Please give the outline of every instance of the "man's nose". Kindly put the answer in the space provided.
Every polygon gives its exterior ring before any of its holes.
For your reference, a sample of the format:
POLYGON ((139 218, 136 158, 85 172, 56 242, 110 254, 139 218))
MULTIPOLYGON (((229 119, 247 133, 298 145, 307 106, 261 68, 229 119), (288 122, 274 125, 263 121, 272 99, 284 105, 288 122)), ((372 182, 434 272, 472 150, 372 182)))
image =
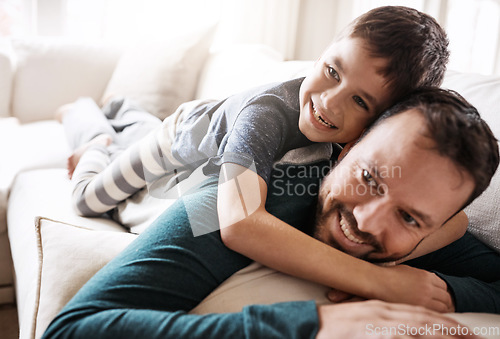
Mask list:
POLYGON ((357 225, 359 230, 370 234, 381 240, 384 234, 391 226, 393 219, 391 216, 391 209, 390 204, 381 197, 376 197, 356 205, 353 210, 353 214, 357 222, 357 225))

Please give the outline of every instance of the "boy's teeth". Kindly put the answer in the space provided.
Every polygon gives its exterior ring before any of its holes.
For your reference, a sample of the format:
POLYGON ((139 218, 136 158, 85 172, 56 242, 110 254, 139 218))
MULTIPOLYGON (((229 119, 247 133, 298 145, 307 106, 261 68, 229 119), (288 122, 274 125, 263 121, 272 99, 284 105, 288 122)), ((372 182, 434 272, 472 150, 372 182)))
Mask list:
POLYGON ((316 120, 323 125, 330 128, 335 128, 337 127, 333 125, 324 120, 321 116, 316 110, 315 106, 313 104, 313 115, 316 120))
POLYGON ((356 243, 359 244, 363 244, 365 243, 353 235, 350 231, 348 226, 349 226, 347 222, 341 217, 340 221, 341 229, 346 237, 347 238, 351 241, 356 243))

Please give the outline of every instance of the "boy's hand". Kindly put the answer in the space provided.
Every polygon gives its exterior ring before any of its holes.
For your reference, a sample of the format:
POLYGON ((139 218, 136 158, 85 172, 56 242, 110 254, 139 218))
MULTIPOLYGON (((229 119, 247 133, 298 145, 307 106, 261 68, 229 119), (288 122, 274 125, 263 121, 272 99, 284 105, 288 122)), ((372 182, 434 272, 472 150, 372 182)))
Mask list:
POLYGON ((384 294, 380 299, 392 302, 404 303, 423 306, 435 311, 442 312, 454 312, 455 308, 453 299, 448 289, 446 282, 433 273, 423 270, 404 265, 389 267, 381 267, 385 272, 380 276, 379 284, 385 285, 384 294))
POLYGON ((459 335, 465 333, 472 333, 472 329, 466 332, 463 325, 445 316, 418 306, 399 304, 391 304, 384 301, 367 301, 342 304, 318 306, 318 314, 320 326, 316 339, 333 338, 367 338, 371 337, 384 338, 408 338, 412 337, 429 338, 477 338, 477 336, 459 335), (459 333, 455 336, 446 336, 445 333, 459 333), (457 331, 452 331, 453 328, 463 330, 457 331))
POLYGON ((333 303, 350 302, 367 300, 363 298, 358 296, 335 289, 332 288, 327 294, 327 298, 333 303))

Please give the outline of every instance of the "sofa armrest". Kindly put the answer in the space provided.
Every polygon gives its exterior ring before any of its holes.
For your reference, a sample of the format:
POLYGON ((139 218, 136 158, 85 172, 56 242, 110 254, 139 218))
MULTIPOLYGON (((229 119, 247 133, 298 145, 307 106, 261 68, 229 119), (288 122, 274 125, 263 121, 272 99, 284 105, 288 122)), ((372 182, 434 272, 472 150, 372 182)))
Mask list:
POLYGON ((2 39, 0 42, 0 118, 10 116, 10 106, 12 91, 12 87, 14 72, 13 58, 13 54, 11 45, 10 41, 6 39, 2 39))

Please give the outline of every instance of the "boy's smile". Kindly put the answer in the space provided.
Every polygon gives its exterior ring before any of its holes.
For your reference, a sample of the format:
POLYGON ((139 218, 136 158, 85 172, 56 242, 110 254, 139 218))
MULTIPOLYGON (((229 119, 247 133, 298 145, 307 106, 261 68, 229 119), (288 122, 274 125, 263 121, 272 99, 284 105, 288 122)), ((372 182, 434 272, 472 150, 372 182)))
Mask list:
POLYGON ((357 38, 345 38, 332 44, 317 62, 311 74, 305 78, 300 89, 300 109, 299 128, 306 137, 312 141, 319 142, 349 142, 355 140, 366 126, 372 122, 380 112, 391 104, 391 97, 384 78, 381 73, 388 62, 384 59, 371 57, 362 39, 357 38))
POLYGON ((319 123, 320 125, 318 127, 320 129, 322 125, 328 129, 337 129, 339 128, 330 122, 329 123, 327 116, 319 108, 315 106, 313 102, 311 100, 312 112, 312 117, 314 117, 314 120, 312 120, 312 123, 315 124, 319 123))

